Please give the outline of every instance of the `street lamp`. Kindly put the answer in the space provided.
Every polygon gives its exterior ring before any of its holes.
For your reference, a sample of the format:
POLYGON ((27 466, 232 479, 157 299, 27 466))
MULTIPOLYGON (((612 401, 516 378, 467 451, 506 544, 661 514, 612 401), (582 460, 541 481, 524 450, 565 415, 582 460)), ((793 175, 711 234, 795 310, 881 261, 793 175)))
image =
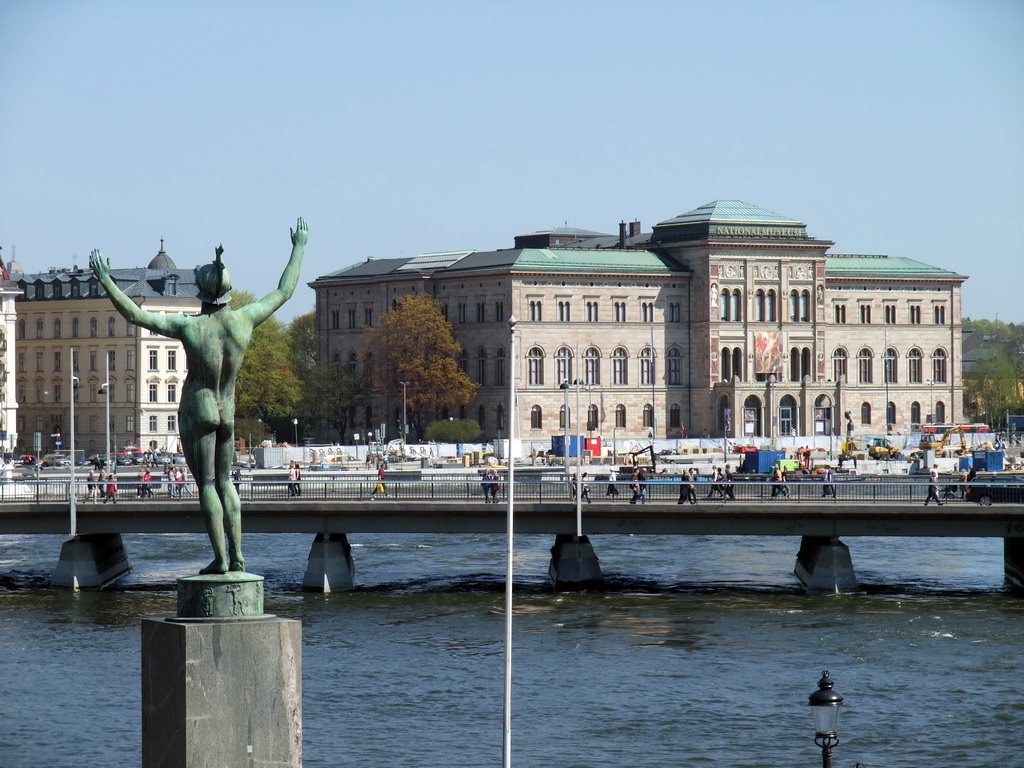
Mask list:
POLYGON ((298 446, 297 428, 298 422, 298 418, 293 418, 292 420, 294 436, 294 446, 298 446))
POLYGON ((408 381, 401 381, 400 383, 403 389, 403 400, 402 423, 402 427, 401 434, 404 454, 404 447, 407 442, 407 389, 408 381))
POLYGON ((360 434, 357 432, 353 435, 355 443, 355 450, 356 458, 357 463, 359 460, 358 447, 360 438, 360 434))
POLYGON ((109 353, 105 357, 105 380, 98 393, 105 395, 106 404, 105 419, 105 459, 104 470, 108 471, 111 466, 110 431, 110 391, 109 368, 109 353))
MULTIPOLYGON (((70 465, 69 500, 70 534, 73 537, 77 536, 76 482, 75 463, 75 396, 79 378, 72 373, 70 384, 70 454, 71 458, 70 465)), ((71 350, 72 368, 74 364, 74 349, 71 350)))
POLYGON ((567 485, 569 481, 569 407, 568 402, 569 382, 566 378, 559 386, 563 390, 564 396, 564 403, 562 415, 564 438, 563 454, 564 464, 564 472, 567 485))
POLYGON ((823 670, 821 678, 818 682, 818 689, 809 696, 809 703, 811 707, 815 726, 815 744, 822 749, 823 768, 832 768, 832 748, 839 743, 837 728, 844 697, 837 692, 833 690, 833 682, 827 670, 823 670))

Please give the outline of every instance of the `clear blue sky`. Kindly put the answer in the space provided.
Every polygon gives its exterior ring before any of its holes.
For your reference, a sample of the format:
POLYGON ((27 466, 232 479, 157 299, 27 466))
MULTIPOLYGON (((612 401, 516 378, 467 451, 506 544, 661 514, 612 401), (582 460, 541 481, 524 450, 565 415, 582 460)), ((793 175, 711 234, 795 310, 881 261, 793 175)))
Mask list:
MULTIPOLYGON (((511 247, 514 235, 562 224, 612 233, 623 218, 649 226, 717 198, 740 199, 803 221, 812 236, 836 241, 834 252, 900 255, 971 275, 965 289, 965 315, 1024 323, 1024 43, 1024 3, 1014 0, 806 2, 734 0, 730 2, 532 2, 195 2, 4 0, 0 5, 0 245, 29 271, 87 263, 90 249, 100 247, 116 267, 145 265, 166 237, 166 251, 183 267, 209 261, 220 241, 236 286, 261 294, 274 287, 290 248, 288 229, 301 214, 311 225, 303 283, 367 257, 406 256, 434 250, 511 247)), ((282 312, 284 320, 313 307, 312 291, 303 285, 282 312)))

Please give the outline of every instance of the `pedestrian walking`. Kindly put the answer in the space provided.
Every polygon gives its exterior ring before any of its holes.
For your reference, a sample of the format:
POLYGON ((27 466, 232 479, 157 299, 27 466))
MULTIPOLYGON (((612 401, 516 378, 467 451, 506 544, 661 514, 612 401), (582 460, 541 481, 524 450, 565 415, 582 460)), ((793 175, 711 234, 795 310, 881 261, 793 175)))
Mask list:
POLYGON ((777 463, 773 473, 773 479, 774 481, 772 487, 771 498, 775 498, 778 496, 788 496, 788 490, 785 485, 785 472, 780 464, 777 463))
POLYGON ((386 497, 387 493, 385 485, 383 481, 385 476, 383 463, 378 465, 377 475, 378 481, 375 487, 374 492, 371 498, 376 498, 377 494, 380 494, 386 497))
POLYGON ((711 485, 706 498, 710 499, 716 496, 719 497, 724 498, 725 495, 721 483, 721 476, 719 468, 716 466, 712 466, 711 471, 711 485))
POLYGON ((300 464, 296 461, 295 468, 296 472, 295 473, 296 480, 295 481, 295 497, 302 497, 302 469, 300 464))
POLYGON ((690 468, 689 472, 684 472, 681 479, 680 495, 677 504, 683 504, 688 502, 693 505, 697 504, 697 499, 695 487, 696 476, 697 472, 696 468, 690 468))
POLYGON ((834 476, 833 471, 830 465, 826 465, 823 480, 823 490, 822 497, 825 498, 831 496, 834 500, 836 497, 836 488, 834 482, 834 476))
POLYGON ((928 490, 924 506, 928 506, 929 502, 933 499, 939 507, 942 505, 938 493, 938 479, 939 473, 937 464, 934 464, 929 473, 930 477, 928 490))
POLYGON ((629 488, 632 494, 630 504, 636 504, 640 497, 639 472, 635 467, 631 473, 629 488))
POLYGON ((498 503, 498 496, 500 485, 500 477, 497 469, 491 468, 489 471, 490 480, 489 487, 491 498, 493 503, 498 503))
POLYGON ((617 475, 615 469, 613 468, 609 470, 607 481, 606 496, 609 497, 619 497, 619 492, 616 485, 617 481, 617 475))
POLYGON ((106 493, 102 502, 105 503, 109 500, 116 504, 117 496, 117 484, 115 474, 107 474, 106 493))
POLYGON ((639 489, 639 496, 638 500, 640 504, 646 504, 647 498, 647 475, 645 467, 640 467, 637 477, 637 482, 639 489))
POLYGON ((183 496, 185 481, 184 473, 181 468, 177 468, 175 473, 174 486, 176 498, 181 499, 183 496))
POLYGON ((96 501, 96 479, 93 470, 90 470, 87 477, 87 499, 90 501, 96 501))
POLYGON ((153 482, 152 475, 150 470, 148 467, 144 470, 143 477, 143 498, 148 499, 153 499, 153 494, 152 486, 153 482))
POLYGON ((295 463, 293 462, 289 465, 288 478, 288 497, 291 498, 297 495, 296 487, 297 483, 297 471, 295 463))
POLYGON ((589 493, 589 486, 587 482, 588 473, 583 473, 581 480, 582 484, 582 494, 581 498, 587 501, 587 503, 591 503, 591 499, 589 493))
POLYGON ((490 486, 491 482, 490 475, 490 470, 486 470, 481 473, 481 479, 480 484, 485 503, 490 503, 490 486))
POLYGON ((722 478, 724 482, 724 494, 726 499, 736 500, 734 494, 733 477, 730 465, 725 465, 722 478))

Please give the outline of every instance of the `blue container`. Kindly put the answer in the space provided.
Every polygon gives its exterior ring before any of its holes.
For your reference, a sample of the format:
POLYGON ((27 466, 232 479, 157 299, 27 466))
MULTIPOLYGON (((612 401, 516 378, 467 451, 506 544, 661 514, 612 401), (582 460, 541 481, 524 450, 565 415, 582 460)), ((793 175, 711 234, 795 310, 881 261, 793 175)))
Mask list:
POLYGON ((1003 471, 1004 465, 1004 451, 988 451, 980 450, 973 452, 974 467, 977 471, 994 472, 998 472, 1003 471))
POLYGON ((760 450, 758 451, 751 451, 744 454, 743 473, 750 474, 766 474, 771 472, 776 462, 786 458, 786 451, 760 450))
POLYGON ((972 468, 973 464, 973 457, 960 457, 958 464, 958 470, 963 470, 968 471, 972 468))
MULTIPOLYGON (((551 451, 554 456, 565 457, 566 454, 565 435, 554 435, 551 439, 551 451)), ((569 435, 569 457, 575 457, 580 455, 579 449, 583 446, 584 437, 576 435, 569 435)))

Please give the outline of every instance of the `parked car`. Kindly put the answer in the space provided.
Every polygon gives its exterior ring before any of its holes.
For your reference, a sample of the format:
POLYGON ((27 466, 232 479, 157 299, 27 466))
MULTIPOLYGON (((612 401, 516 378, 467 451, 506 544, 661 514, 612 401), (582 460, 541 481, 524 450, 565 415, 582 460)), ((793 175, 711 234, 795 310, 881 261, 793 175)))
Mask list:
POLYGON ((70 465, 70 460, 68 456, 64 454, 53 453, 44 455, 41 463, 43 467, 61 467, 70 465))
POLYGON ((988 506, 995 502, 1006 503, 1024 503, 1024 476, 1020 475, 996 473, 978 473, 973 480, 966 485, 965 500, 976 502, 982 506, 988 506))

